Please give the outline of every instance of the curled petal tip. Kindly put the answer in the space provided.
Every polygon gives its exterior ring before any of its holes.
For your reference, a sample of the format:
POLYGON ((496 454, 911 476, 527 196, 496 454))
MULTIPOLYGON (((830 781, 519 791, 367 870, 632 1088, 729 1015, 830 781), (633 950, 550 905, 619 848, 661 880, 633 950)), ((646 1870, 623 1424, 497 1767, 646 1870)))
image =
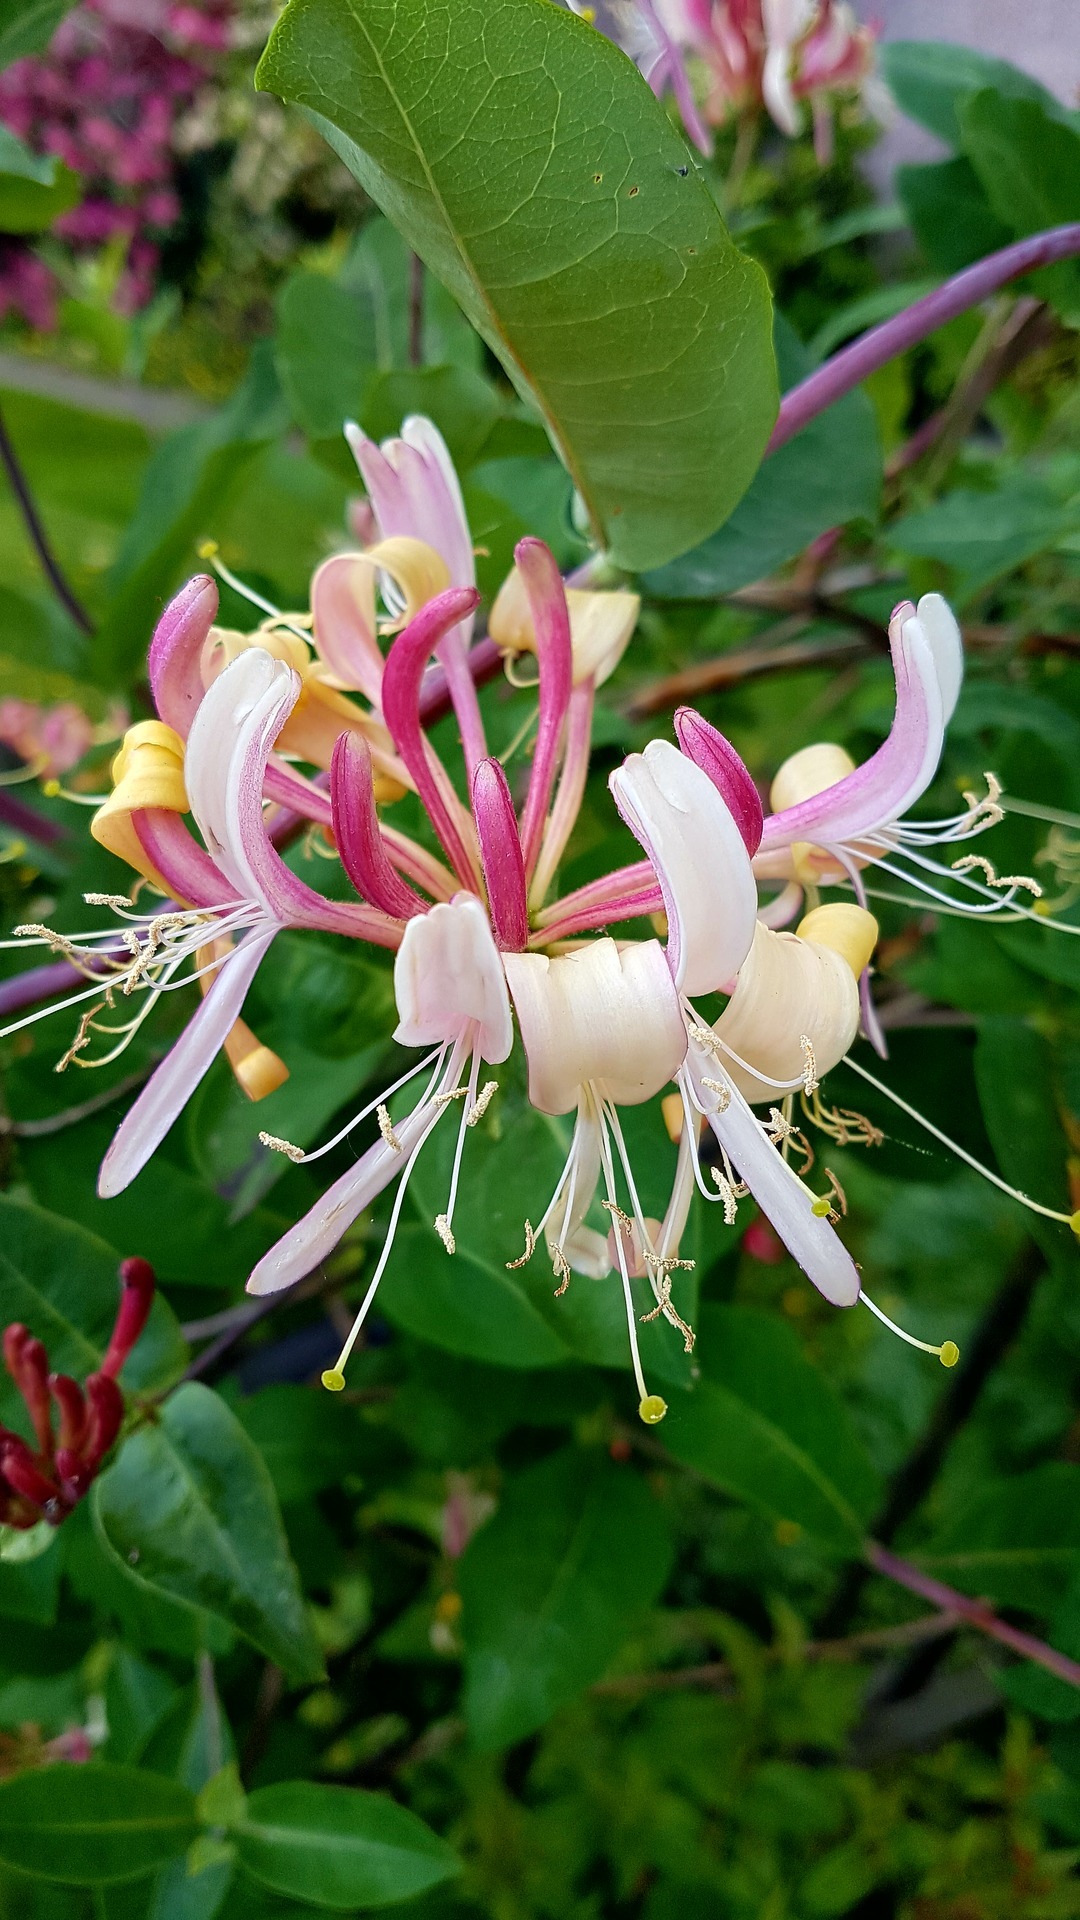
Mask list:
POLYGON ((763 808, 757 788, 741 757, 725 737, 692 708, 682 707, 675 712, 674 725, 682 751, 706 772, 728 806, 751 858, 758 852, 764 828, 763 808))

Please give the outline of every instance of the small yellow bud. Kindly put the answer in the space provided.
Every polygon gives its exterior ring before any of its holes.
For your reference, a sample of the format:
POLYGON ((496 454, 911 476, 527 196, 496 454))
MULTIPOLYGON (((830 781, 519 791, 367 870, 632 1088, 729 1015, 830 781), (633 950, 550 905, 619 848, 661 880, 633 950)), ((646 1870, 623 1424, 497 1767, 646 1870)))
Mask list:
POLYGON ((957 1363, 960 1356, 959 1349, 955 1342, 949 1340, 942 1344, 939 1355, 940 1362, 944 1368, 953 1368, 957 1363))
POLYGON ((650 1394, 641 1400, 638 1411, 641 1419, 645 1424, 652 1425, 658 1424, 665 1416, 668 1410, 667 1404, 660 1395, 650 1394))
POLYGON ((832 1202, 829 1196, 823 1195, 815 1199, 812 1204, 811 1211, 814 1216, 820 1218, 827 1218, 832 1210, 832 1202))
POLYGON ((436 1618, 449 1624, 456 1622, 460 1618, 463 1608, 462 1598, 458 1592, 452 1590, 442 1594, 436 1602, 434 1611, 436 1618))
POLYGON ((321 1376, 322 1385, 329 1391, 336 1392, 343 1390, 346 1384, 344 1374, 337 1369, 328 1369, 323 1372, 321 1376))

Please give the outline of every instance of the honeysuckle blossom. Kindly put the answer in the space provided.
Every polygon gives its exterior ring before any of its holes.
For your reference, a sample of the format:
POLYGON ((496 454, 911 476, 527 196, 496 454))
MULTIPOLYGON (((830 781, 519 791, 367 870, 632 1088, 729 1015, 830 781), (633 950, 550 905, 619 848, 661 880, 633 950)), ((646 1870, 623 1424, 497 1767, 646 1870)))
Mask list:
POLYGON ((875 27, 860 24, 846 0, 602 0, 595 6, 572 0, 573 9, 591 20, 632 57, 656 93, 672 92, 688 135, 707 154, 710 150, 709 126, 720 126, 733 116, 745 124, 764 108, 782 133, 793 138, 803 130, 803 105, 810 105, 817 157, 823 165, 831 158, 833 113, 836 100, 862 98, 879 117, 887 104, 883 90, 874 80, 875 27), (692 84, 696 68, 703 69, 704 85, 697 98, 692 84))
POLYGON ((888 741, 862 770, 819 748, 781 769, 768 819, 746 767, 722 734, 688 708, 674 716, 678 743, 656 739, 611 775, 611 794, 646 857, 550 899, 584 793, 596 687, 616 665, 637 617, 636 595, 565 586, 544 543, 525 538, 490 613, 489 634, 509 660, 531 659, 534 746, 525 778, 490 753, 467 650, 479 601, 460 493, 445 449, 429 423, 414 421, 383 447, 349 433, 371 495, 374 546, 327 559, 313 577, 310 613, 284 613, 249 592, 264 618, 248 635, 216 627, 217 589, 206 575, 191 581, 165 612, 150 647, 149 675, 158 715, 129 729, 92 831, 162 898, 147 912, 123 896, 92 896, 116 911, 113 923, 73 940, 42 927, 21 930, 69 957, 88 975, 87 1007, 65 1059, 84 1064, 99 1032, 116 1056, 162 994, 197 979, 204 998, 122 1122, 101 1169, 100 1192, 115 1195, 141 1170, 221 1049, 252 1099, 284 1084, 288 1069, 242 1023, 243 999, 280 929, 330 931, 392 950, 402 1072, 313 1152, 263 1132, 263 1144, 309 1166, 369 1124, 373 1140, 255 1267, 248 1288, 263 1295, 288 1287, 327 1257, 362 1211, 395 1186, 387 1232, 349 1337, 325 1383, 336 1389, 388 1262, 415 1165, 436 1128, 456 1113, 456 1141, 443 1209, 432 1225, 449 1257, 470 1133, 484 1117, 519 1029, 533 1107, 572 1120, 565 1165, 506 1258, 516 1268, 546 1247, 559 1295, 574 1275, 619 1276, 642 1418, 662 1419, 665 1403, 647 1388, 638 1351, 638 1320, 664 1317, 690 1350, 694 1336, 672 1297, 694 1188, 732 1220, 750 1192, 825 1299, 846 1307, 867 1296, 836 1228, 846 1202, 834 1173, 810 1177, 813 1153, 793 1106, 834 1141, 873 1136, 869 1123, 824 1107, 817 1084, 852 1046, 877 925, 866 906, 864 871, 933 836, 950 841, 989 824, 993 798, 953 821, 912 829, 901 817, 932 780, 960 680, 959 634, 937 596, 897 610, 892 632, 898 711, 888 741), (644 1215, 619 1113, 675 1088, 678 1148, 672 1188, 662 1221, 644 1215), (305 822, 331 841, 358 899, 329 900, 291 871, 274 839, 305 822), (457 720, 464 767, 455 780, 426 730, 435 673, 457 720), (423 842, 393 824, 392 806, 408 790, 427 821, 423 842), (610 929, 663 913, 667 937, 613 938, 610 929), (823 885, 854 887, 857 900, 815 904, 823 885), (101 1017, 134 997, 139 1011, 115 1027, 101 1017), (758 881, 783 886, 780 901, 759 905, 758 881), (794 933, 782 930, 816 890, 794 933))

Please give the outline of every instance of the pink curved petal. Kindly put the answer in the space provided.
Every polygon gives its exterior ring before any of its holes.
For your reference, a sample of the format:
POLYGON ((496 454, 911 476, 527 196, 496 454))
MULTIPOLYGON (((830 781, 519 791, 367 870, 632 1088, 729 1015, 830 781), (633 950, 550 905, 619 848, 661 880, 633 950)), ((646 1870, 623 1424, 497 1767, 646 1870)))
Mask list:
POLYGON ((896 684, 896 706, 891 731, 883 744, 867 762, 820 793, 765 819, 761 852, 802 840, 823 845, 849 842, 898 820, 930 783, 939 763, 944 735, 944 710, 941 686, 931 646, 909 602, 903 605, 892 618, 890 637, 896 684))
POLYGON ((678 708, 674 717, 674 726, 682 751, 706 772, 726 802, 751 857, 756 853, 761 842, 764 823, 763 807, 755 783, 740 756, 723 735, 694 710, 686 706, 678 708))
POLYGON ((472 782, 473 806, 493 928, 498 946, 505 951, 523 951, 528 943, 529 931, 524 862, 514 807, 504 770, 499 762, 489 758, 479 764, 472 782))
POLYGON ((373 623, 366 618, 360 571, 369 576, 371 570, 358 554, 337 554, 321 563, 311 581, 311 610, 313 618, 313 638, 318 654, 345 688, 360 689, 375 708, 380 705, 384 659, 373 623))
POLYGON ((361 898, 402 922, 425 910, 425 903, 400 877, 384 846, 376 805, 370 751, 361 737, 348 732, 341 734, 333 754, 331 773, 334 835, 343 866, 361 898))
POLYGON ((329 794, 321 787, 292 768, 271 758, 268 762, 264 774, 263 789, 265 797, 318 824, 332 826, 332 808, 329 794))
POLYGON ((447 631, 478 604, 479 596, 474 588, 451 588, 434 597, 397 636, 387 658, 382 691, 384 718, 444 850, 463 885, 473 887, 476 878, 475 863, 463 839, 454 815, 462 811, 443 768, 424 736, 419 717, 420 686, 427 661, 447 631))
MULTIPOLYGON (((438 429, 425 416, 413 415, 404 420, 401 438, 387 440, 379 447, 351 423, 345 432, 367 488, 382 538, 404 535, 423 540, 440 554, 447 566, 452 586, 475 586, 475 561, 461 490, 450 454, 438 429)), ((439 639, 438 654, 460 729, 469 776, 487 752, 483 726, 467 656, 473 625, 471 609, 439 639)))
POLYGON ((109 1199, 123 1191, 144 1167, 211 1066, 240 1013, 250 984, 278 929, 250 932, 218 969, 215 979, 171 1051, 163 1060, 121 1123, 105 1156, 99 1173, 98 1194, 109 1199))
POLYGON ((204 693, 200 664, 202 651, 218 610, 219 598, 216 584, 209 575, 197 575, 185 585, 169 604, 158 622, 149 650, 148 673, 158 716, 185 739, 204 693))
POLYGON ((571 696, 573 668, 569 616, 563 582, 553 555, 543 541, 529 536, 515 547, 515 559, 525 585, 536 641, 539 675, 539 722, 529 786, 521 822, 521 839, 526 875, 531 876, 536 865, 555 774, 561 734, 571 696))
POLYGON ((137 837, 154 868, 166 882, 174 897, 193 907, 218 907, 240 899, 235 889, 191 834, 179 814, 163 809, 143 809, 132 813, 131 820, 137 837))

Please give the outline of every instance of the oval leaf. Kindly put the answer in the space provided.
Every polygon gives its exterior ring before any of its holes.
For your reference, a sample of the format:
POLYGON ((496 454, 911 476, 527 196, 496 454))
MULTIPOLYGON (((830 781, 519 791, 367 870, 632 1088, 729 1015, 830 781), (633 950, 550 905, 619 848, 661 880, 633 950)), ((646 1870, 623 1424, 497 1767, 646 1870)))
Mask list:
POLYGON ((760 269, 733 246, 698 166, 644 80, 622 53, 572 13, 541 0, 456 0, 452 8, 434 8, 424 0, 290 0, 255 76, 259 85, 304 108, 365 188, 456 298, 521 392, 534 400, 586 506, 596 536, 621 566, 660 566, 715 531, 731 512, 758 466, 777 407, 767 285, 760 269))
POLYGON ((126 1767, 92 1764, 55 1766, 28 1771, 0 1783, 0 1861, 23 1872, 63 1884, 91 1885, 137 1879, 182 1854, 197 1833, 194 1796, 186 1787, 158 1775, 126 1767))
POLYGON ((190 1605, 219 1615, 299 1681, 321 1678, 323 1664, 303 1602, 296 1569, 290 1557, 270 1474, 258 1450, 222 1399, 198 1382, 188 1382, 167 1399, 155 1424, 143 1426, 127 1439, 115 1464, 95 1486, 94 1513, 99 1532, 128 1572, 142 1583, 190 1605))
POLYGON ((512 1480, 496 1515, 469 1545, 460 1569, 466 1663, 465 1711, 473 1739, 481 1747, 494 1748, 523 1738, 605 1670, 637 1616, 654 1602, 670 1571, 672 1547, 666 1519, 640 1477, 598 1454, 568 1449, 512 1480))
POLYGON ((455 1853, 415 1815, 383 1796, 346 1788, 298 1781, 265 1787, 249 1796, 245 1817, 232 1831, 240 1864, 256 1879, 274 1891, 338 1910, 386 1906, 415 1896, 456 1874, 461 1869, 455 1853))

